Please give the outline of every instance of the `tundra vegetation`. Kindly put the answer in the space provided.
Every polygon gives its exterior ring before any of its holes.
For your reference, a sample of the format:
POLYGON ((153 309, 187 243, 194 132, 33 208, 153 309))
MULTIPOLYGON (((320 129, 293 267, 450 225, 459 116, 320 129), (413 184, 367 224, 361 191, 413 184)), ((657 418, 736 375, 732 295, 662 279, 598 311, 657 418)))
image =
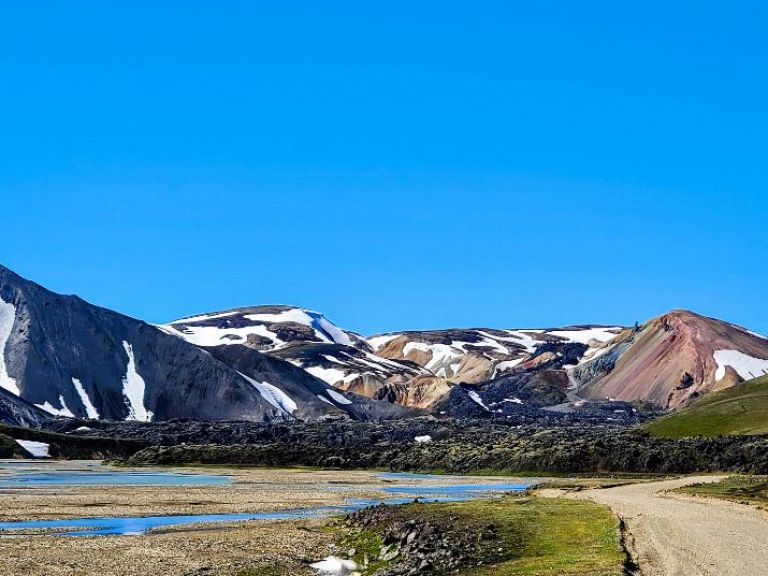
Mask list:
POLYGON ((645 426, 646 430, 656 436, 675 438, 698 436, 712 437, 724 435, 751 435, 768 434, 768 376, 758 378, 737 386, 702 397, 686 409, 652 421, 645 426))

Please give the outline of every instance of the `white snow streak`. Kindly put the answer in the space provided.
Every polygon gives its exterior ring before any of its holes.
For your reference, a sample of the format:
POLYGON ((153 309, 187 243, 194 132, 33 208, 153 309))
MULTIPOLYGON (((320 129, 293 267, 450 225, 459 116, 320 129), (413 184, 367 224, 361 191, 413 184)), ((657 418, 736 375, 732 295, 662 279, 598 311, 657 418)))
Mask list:
POLYGON ((333 368, 325 368, 318 366, 312 366, 304 368, 307 372, 329 384, 333 385, 343 380, 345 376, 345 371, 333 368))
POLYGON ((335 406, 329 399, 322 395, 318 394, 317 393, 317 397, 322 401, 330 405, 335 407, 335 406))
POLYGON ((469 391, 468 394, 471 399, 485 410, 490 412, 490 410, 485 404, 480 397, 476 391, 469 391))
POLYGON ((768 374, 768 360, 764 359, 755 358, 736 350, 718 350, 714 352, 714 358, 718 366, 715 376, 715 380, 721 380, 725 375, 726 366, 731 366, 743 379, 747 380, 768 374))
POLYGON ((6 302, 0 297, 0 387, 18 396, 21 394, 15 379, 9 376, 5 360, 5 349, 11 334, 15 320, 16 312, 15 306, 11 303, 6 302))
POLYGON ((86 410, 87 418, 92 419, 98 419, 99 415, 96 409, 87 394, 81 381, 73 377, 72 380, 75 388, 86 410))
POLYGON ((74 415, 69 408, 68 408, 62 395, 59 396, 59 401, 61 408, 57 408, 53 406, 50 402, 46 401, 42 404, 36 404, 34 405, 49 413, 55 416, 74 417, 74 415))
POLYGON ((621 331, 620 327, 600 327, 596 328, 582 329, 578 328, 571 330, 562 330, 545 332, 546 334, 561 337, 573 342, 588 344, 593 340, 603 343, 613 340, 619 335, 610 331, 621 331))
POLYGON ((494 378, 500 373, 510 370, 523 362, 526 358, 520 358, 512 360, 499 362, 495 367, 494 372, 491 378, 494 378))
POLYGON ((383 335, 371 337, 367 339, 368 344, 372 347, 374 351, 377 351, 383 347, 389 342, 399 337, 401 334, 390 334, 386 335, 383 335))
POLYGON ((416 443, 428 443, 432 442, 432 437, 429 435, 425 435, 421 436, 416 436, 414 439, 416 443))
POLYGON ((327 389, 326 392, 333 400, 340 404, 345 405, 353 404, 353 401, 347 398, 338 392, 332 389, 327 389))
POLYGON ((259 382, 254 379, 247 376, 244 374, 238 373, 258 390, 263 399, 273 406, 290 415, 297 410, 298 406, 294 400, 278 387, 266 382, 259 382))
POLYGON ((133 349, 130 343, 124 341, 123 346, 128 357, 128 362, 126 370, 126 374, 123 380, 123 393, 129 410, 129 414, 126 420, 133 420, 149 422, 153 418, 153 413, 147 410, 144 404, 146 384, 144 380, 137 372, 133 349))

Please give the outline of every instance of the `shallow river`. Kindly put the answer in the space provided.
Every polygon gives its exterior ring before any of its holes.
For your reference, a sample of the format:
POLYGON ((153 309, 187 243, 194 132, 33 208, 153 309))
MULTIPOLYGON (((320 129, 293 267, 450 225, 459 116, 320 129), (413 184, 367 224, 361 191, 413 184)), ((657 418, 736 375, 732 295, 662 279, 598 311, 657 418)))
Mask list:
MULTIPOLYGON (((392 504, 406 503, 417 497, 423 501, 463 501, 505 493, 525 490, 531 483, 482 483, 458 476, 433 476, 420 474, 384 473, 380 478, 399 482, 374 488, 383 496, 376 498, 349 498, 343 505, 302 508, 276 512, 262 512, 239 514, 219 514, 109 517, 97 518, 71 518, 56 520, 33 520, 0 522, 0 535, 14 538, 14 531, 24 530, 24 536, 29 536, 29 531, 39 531, 38 535, 71 536, 124 535, 138 535, 153 529, 200 523, 253 520, 276 520, 300 518, 313 518, 347 513, 369 506, 383 503, 392 504)), ((94 486, 223 486, 231 484, 231 478, 225 475, 188 473, 161 471, 126 470, 104 466, 98 463, 88 463, 77 469, 63 469, 56 463, 0 461, 0 489, 39 489, 55 487, 94 486)), ((334 487, 342 491, 360 487, 356 484, 341 484, 334 487)))

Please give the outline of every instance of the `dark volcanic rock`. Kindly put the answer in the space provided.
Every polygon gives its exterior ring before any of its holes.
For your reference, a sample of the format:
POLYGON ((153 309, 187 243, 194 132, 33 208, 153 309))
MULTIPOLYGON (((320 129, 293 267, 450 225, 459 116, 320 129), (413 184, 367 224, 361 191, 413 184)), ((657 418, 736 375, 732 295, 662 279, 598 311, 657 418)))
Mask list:
POLYGON ((40 409, 9 392, 0 388, 0 422, 13 425, 34 428, 41 426, 43 423, 50 419, 50 415, 40 409))

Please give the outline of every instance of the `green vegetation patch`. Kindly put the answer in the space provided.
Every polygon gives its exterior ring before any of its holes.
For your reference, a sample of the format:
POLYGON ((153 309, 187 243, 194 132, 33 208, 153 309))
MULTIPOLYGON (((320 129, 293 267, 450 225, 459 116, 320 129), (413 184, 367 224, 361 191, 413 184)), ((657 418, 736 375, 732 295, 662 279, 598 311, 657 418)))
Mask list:
POLYGON ((754 504, 768 509, 768 476, 735 475, 727 478, 721 482, 705 484, 697 484, 680 488, 676 492, 697 496, 717 498, 741 503, 754 504))
POLYGON ((694 436, 704 436, 768 434, 768 377, 762 377, 728 389, 707 395, 702 398, 689 407, 679 412, 656 420, 646 425, 646 430, 655 436, 675 438, 694 436))
MULTIPOLYGON (((620 544, 618 521, 606 507, 587 501, 530 497, 506 497, 508 498, 457 503, 415 504, 393 507, 383 515, 378 512, 376 524, 368 525, 355 536, 354 528, 339 527, 338 545, 346 549, 354 548, 356 561, 362 565, 363 556, 377 559, 384 541, 381 537, 392 526, 412 522, 433 527, 448 538, 454 546, 468 551, 460 573, 466 576, 560 575, 617 576, 622 575, 626 556, 620 544), (456 537, 464 540, 468 545, 456 545, 456 537)), ((372 576, 381 566, 370 564, 361 573, 372 576)), ((425 574, 443 574, 440 570, 429 570, 425 574)))

